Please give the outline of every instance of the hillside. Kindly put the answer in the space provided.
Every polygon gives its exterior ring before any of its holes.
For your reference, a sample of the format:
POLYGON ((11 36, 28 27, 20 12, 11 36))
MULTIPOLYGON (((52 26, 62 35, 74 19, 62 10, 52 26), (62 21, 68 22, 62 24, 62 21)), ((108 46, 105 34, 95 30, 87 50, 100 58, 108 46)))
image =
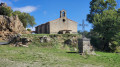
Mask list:
POLYGON ((35 46, 35 44, 32 45, 29 45, 29 48, 21 47, 5 46, 0 46, 0 67, 119 67, 120 65, 120 54, 112 53, 106 53, 100 52, 96 52, 96 53, 101 56, 94 56, 90 55, 92 56, 87 55, 83 56, 78 53, 69 51, 64 49, 59 49, 52 47, 44 47, 40 46, 42 47, 35 46))
POLYGON ((33 34, 35 35, 30 34, 28 35, 22 35, 21 38, 29 38, 33 41, 29 43, 28 42, 28 47, 16 47, 9 45, 0 45, 0 67, 33 67, 119 67, 120 65, 120 54, 114 53, 96 52, 97 55, 81 55, 78 53, 77 44, 74 44, 75 40, 79 37, 81 37, 80 35, 68 34, 60 35, 62 34, 53 35, 55 34, 33 34), (42 40, 41 37, 47 37, 47 40, 46 38, 42 40), (64 42, 67 41, 68 41, 69 45, 66 43, 64 42), (71 42, 67 40, 69 40, 70 38, 71 42))

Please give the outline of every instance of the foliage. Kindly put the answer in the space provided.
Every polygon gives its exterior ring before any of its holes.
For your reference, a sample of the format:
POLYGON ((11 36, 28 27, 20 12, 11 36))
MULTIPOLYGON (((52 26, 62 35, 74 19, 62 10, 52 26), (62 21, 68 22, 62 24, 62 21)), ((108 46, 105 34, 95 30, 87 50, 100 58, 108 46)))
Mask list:
POLYGON ((87 15, 87 19, 90 23, 94 23, 93 22, 94 18, 93 20, 95 14, 100 14, 105 10, 115 10, 115 6, 117 5, 115 0, 92 0, 90 3, 90 7, 91 11, 90 9, 90 14, 87 15))
POLYGON ((112 43, 110 47, 111 47, 112 50, 116 52, 120 52, 120 32, 118 33, 112 38, 112 42, 110 43, 112 43))
POLYGON ((76 32, 78 32, 78 34, 82 34, 82 32, 80 30, 76 32))
POLYGON ((31 29, 27 29, 27 31, 31 31, 31 29))
POLYGON ((2 15, 11 16, 13 11, 12 11, 10 7, 0 7, 0 15, 2 15))
MULTIPOLYGON (((26 35, 22 35, 22 37, 24 37, 31 38, 33 42, 33 44, 36 44, 40 46, 54 46, 52 47, 57 46, 58 46, 58 44, 62 47, 61 45, 66 45, 65 41, 66 42, 67 40, 67 43, 70 39, 70 41, 71 42, 70 38, 71 40, 71 38, 76 37, 76 39, 74 41, 78 40, 77 39, 78 36, 79 38, 78 34, 28 34, 26 35), (50 42, 46 42, 40 43, 40 37, 45 37, 46 36, 48 38, 50 38, 50 42)), ((71 44, 66 46, 69 46, 70 48, 75 47, 76 49, 77 45, 77 44, 72 43, 71 44)), ((63 46, 63 48, 64 48, 64 47, 63 46)))
POLYGON ((120 25, 119 27, 120 23, 120 19, 119 21, 120 17, 119 12, 120 12, 119 10, 117 11, 115 10, 116 2, 115 0, 92 0, 90 3, 90 9, 91 7, 90 14, 88 14, 87 19, 89 22, 93 24, 93 31, 97 33, 97 35, 92 37, 91 36, 91 40, 93 37, 94 41, 96 37, 96 40, 99 40, 97 44, 98 45, 102 44, 101 47, 103 44, 103 50, 105 50, 109 51, 110 49, 109 47, 110 43, 113 44, 112 41, 113 43, 113 38, 119 31, 120 33, 120 25), (100 43, 101 42, 103 43, 100 43))
POLYGON ((102 39, 104 43, 104 48, 102 49, 105 49, 109 47, 109 43, 113 42, 112 41, 112 39, 114 36, 115 35, 120 31, 120 25, 119 27, 120 23, 120 19, 119 21, 120 16, 118 15, 117 11, 111 10, 106 10, 104 11, 100 14, 96 14, 94 15, 94 19, 93 26, 94 24, 93 28, 95 32, 99 33, 99 37, 102 38, 102 39))
POLYGON ((32 27, 36 24, 35 21, 34 17, 32 16, 29 15, 31 14, 25 13, 23 11, 23 13, 19 11, 15 11, 14 13, 13 11, 13 16, 18 15, 19 17, 19 18, 23 24, 23 25, 25 28, 29 26, 33 26, 32 27))

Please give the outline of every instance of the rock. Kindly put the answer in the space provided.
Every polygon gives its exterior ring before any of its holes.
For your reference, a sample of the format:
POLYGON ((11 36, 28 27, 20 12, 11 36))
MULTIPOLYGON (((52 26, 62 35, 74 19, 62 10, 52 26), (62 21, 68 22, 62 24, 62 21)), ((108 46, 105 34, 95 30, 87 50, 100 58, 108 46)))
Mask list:
POLYGON ((50 42, 51 40, 49 37, 45 36, 39 38, 41 43, 46 42, 50 42))
POLYGON ((77 38, 72 38, 70 39, 69 39, 65 41, 64 40, 64 44, 71 45, 72 47, 76 47, 78 43, 78 42, 77 38))
POLYGON ((65 41, 64 44, 71 45, 72 44, 72 40, 70 39, 69 39, 65 41))
POLYGON ((20 35, 17 35, 11 39, 10 44, 12 44, 17 47, 18 46, 20 46, 27 47, 28 43, 32 41, 31 40, 27 38, 21 38, 20 35))
POLYGON ((27 31, 24 27, 22 23, 19 19, 18 16, 11 16, 11 17, 0 15, 0 34, 3 34, 1 35, 0 36, 0 38, 7 40, 6 39, 8 40, 9 38, 10 37, 16 34, 29 34, 31 33, 27 31))

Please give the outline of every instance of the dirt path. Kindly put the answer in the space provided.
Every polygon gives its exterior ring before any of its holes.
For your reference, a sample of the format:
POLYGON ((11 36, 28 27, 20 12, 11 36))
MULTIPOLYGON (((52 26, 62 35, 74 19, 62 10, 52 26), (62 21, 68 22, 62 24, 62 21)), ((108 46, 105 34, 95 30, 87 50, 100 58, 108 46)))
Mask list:
POLYGON ((0 42, 0 45, 5 45, 9 43, 10 42, 0 42))

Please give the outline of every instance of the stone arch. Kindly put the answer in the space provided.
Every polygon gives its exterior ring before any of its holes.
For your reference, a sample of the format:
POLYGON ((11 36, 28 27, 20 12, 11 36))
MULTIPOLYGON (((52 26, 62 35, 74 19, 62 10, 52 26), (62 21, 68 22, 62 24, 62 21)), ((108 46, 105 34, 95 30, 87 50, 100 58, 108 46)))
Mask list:
POLYGON ((65 17, 65 11, 62 12, 62 17, 65 17))
POLYGON ((67 11, 63 10, 61 11, 60 12, 60 18, 65 17, 66 17, 66 12, 67 11))

